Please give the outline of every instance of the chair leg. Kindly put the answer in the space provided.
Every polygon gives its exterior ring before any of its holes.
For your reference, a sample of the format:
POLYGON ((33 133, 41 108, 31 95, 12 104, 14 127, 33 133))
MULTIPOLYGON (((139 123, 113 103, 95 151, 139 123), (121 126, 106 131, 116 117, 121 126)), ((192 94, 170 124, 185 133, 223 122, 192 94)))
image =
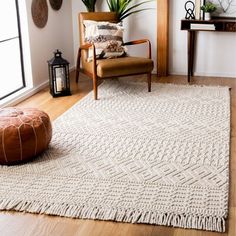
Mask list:
POLYGON ((75 78, 76 83, 78 83, 79 79, 79 71, 76 67, 75 78))
POLYGON ((81 51, 79 48, 77 57, 76 72, 76 82, 77 84, 79 79, 80 65, 81 51))
POLYGON ((94 100, 95 100, 99 99, 97 97, 97 77, 95 74, 93 77, 93 84, 94 96, 94 100))
POLYGON ((151 73, 148 73, 147 76, 148 88, 148 92, 151 92, 151 73))
POLYGON ((76 83, 78 83, 79 77, 79 69, 76 68, 76 83))

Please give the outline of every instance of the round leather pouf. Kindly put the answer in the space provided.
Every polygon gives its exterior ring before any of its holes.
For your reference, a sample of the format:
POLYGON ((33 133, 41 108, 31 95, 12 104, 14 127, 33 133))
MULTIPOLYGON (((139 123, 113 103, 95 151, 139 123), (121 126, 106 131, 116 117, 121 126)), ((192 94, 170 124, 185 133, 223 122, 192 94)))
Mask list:
POLYGON ((0 164, 10 165, 25 162, 35 157, 42 152, 47 149, 52 136, 52 128, 49 116, 46 113, 36 109, 24 108, 4 108, 0 110, 0 164))

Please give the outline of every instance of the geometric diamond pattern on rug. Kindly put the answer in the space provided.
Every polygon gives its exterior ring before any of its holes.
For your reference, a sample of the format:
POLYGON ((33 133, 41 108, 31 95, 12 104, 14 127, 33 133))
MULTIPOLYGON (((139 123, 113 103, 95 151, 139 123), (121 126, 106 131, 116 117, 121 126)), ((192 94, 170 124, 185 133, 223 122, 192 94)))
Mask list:
POLYGON ((0 167, 1 184, 0 189, 0 209, 6 209, 81 218, 108 220, 137 223, 144 223, 210 230, 221 232, 225 230, 225 221, 228 211, 230 112, 229 90, 225 87, 210 87, 163 84, 153 84, 152 92, 148 94, 146 83, 135 83, 116 80, 107 80, 99 88, 99 101, 94 101, 92 92, 55 121, 53 127, 53 137, 49 150, 32 162, 21 166, 0 167))

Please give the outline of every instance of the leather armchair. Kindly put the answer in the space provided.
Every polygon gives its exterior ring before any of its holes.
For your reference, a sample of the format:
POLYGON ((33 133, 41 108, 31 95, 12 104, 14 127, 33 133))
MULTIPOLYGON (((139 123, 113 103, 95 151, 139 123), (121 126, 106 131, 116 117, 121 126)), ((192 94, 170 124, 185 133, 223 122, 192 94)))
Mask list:
POLYGON ((112 12, 96 12, 94 13, 80 13, 79 16, 80 47, 78 50, 77 64, 76 69, 76 81, 78 84, 79 76, 79 72, 81 71, 93 79, 94 98, 96 101, 98 97, 97 88, 97 83, 98 79, 102 79, 116 77, 127 76, 132 75, 147 74, 148 92, 151 92, 151 73, 153 69, 153 62, 151 58, 151 42, 147 39, 138 40, 124 43, 123 45, 126 46, 141 44, 146 43, 148 48, 147 53, 147 57, 133 57, 129 56, 117 58, 109 59, 96 59, 95 48, 95 44, 84 44, 84 36, 85 28, 83 24, 83 20, 107 21, 114 23, 118 23, 116 13, 112 12), (93 50, 93 60, 90 62, 87 61, 88 50, 91 46, 93 50), (82 68, 80 68, 80 64, 82 61, 82 68))

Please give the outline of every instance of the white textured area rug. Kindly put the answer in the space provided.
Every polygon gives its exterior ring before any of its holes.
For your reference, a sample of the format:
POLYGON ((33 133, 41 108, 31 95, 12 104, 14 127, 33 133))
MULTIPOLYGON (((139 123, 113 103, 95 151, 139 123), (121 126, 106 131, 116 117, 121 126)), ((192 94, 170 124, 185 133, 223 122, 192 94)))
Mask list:
POLYGON ((152 92, 148 94, 146 83, 130 83, 114 80, 104 82, 99 88, 100 101, 93 101, 93 92, 79 102, 54 122, 54 135, 49 150, 35 161, 24 165, 8 167, 0 166, 0 209, 13 210, 56 215, 69 217, 108 220, 113 220, 122 222, 143 223, 218 231, 225 231, 225 220, 228 212, 229 162, 230 113, 230 101, 228 88, 220 87, 208 87, 162 84, 153 84, 152 92))

